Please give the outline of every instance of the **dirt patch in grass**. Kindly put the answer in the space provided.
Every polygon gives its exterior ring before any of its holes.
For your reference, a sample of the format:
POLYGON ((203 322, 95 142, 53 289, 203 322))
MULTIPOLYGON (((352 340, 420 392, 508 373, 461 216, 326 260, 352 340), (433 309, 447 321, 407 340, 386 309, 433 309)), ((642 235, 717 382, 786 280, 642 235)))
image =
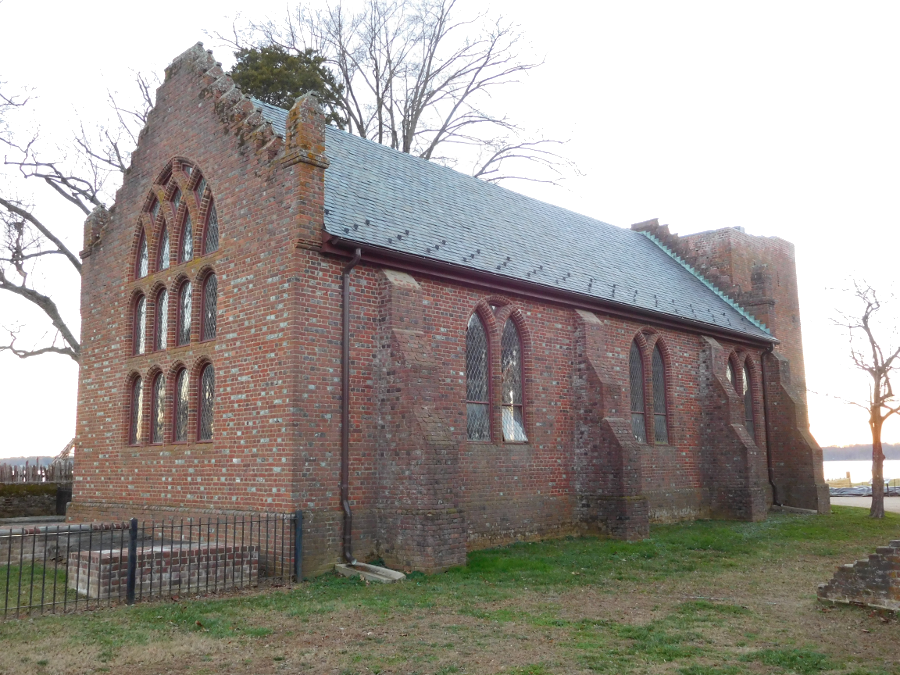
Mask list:
POLYGON ((519 545, 470 555, 469 567, 433 577, 418 576, 396 586, 376 586, 334 577, 320 578, 292 590, 278 589, 239 597, 150 604, 72 616, 13 622, 0 626, 5 649, 0 654, 0 673, 124 673, 139 675, 162 673, 333 673, 337 675, 380 673, 447 675, 454 673, 545 675, 568 673, 637 673, 685 675, 824 673, 847 675, 900 675, 900 625, 891 617, 855 608, 829 608, 815 600, 816 585, 830 578, 836 565, 851 561, 895 536, 900 516, 875 524, 853 509, 837 509, 833 516, 776 515, 765 523, 697 523, 654 528, 650 541, 633 544, 585 538, 519 545))

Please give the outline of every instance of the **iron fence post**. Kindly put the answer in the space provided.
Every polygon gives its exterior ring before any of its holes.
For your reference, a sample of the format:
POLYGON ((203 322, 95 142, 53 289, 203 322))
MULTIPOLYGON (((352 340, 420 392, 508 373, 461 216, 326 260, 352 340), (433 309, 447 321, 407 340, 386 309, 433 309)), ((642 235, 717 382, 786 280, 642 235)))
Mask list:
POLYGON ((295 545, 294 549, 295 563, 295 575, 298 583, 302 581, 302 536, 303 514, 302 510, 297 510, 295 513, 295 545))
POLYGON ((136 518, 130 519, 130 526, 128 556, 128 566, 127 579, 126 602, 129 606, 135 604, 135 589, 137 562, 137 542, 138 522, 136 518))

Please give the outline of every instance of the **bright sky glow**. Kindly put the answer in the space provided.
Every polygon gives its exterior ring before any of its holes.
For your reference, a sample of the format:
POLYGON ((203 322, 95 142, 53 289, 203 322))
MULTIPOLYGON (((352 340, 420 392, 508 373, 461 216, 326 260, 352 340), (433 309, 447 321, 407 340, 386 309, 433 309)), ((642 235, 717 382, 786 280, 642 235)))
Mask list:
MULTIPOLYGON (((558 2, 554 4, 460 0, 464 10, 485 8, 519 22, 544 65, 493 102, 527 128, 570 141, 565 151, 585 175, 569 179, 562 189, 524 183, 508 187, 621 226, 656 217, 680 234, 741 225, 751 234, 780 236, 796 244, 808 385, 812 431, 822 445, 869 442, 866 414, 836 399, 866 400, 867 379, 850 368, 846 340, 830 320, 847 300, 838 290, 849 276, 867 279, 887 295, 897 261, 897 187, 900 183, 900 95, 897 88, 900 43, 896 38, 900 7, 897 3, 754 2, 558 2)), ((157 72, 196 41, 203 41, 227 67, 232 56, 203 31, 227 31, 237 11, 254 18, 282 15, 285 1, 188 3, 159 0, 150 12, 141 4, 101 1, 36 3, 25 0, 0 1, 0 25, 8 27, 0 44, 0 77, 9 92, 30 86, 37 98, 31 109, 46 138, 62 140, 80 119, 87 124, 106 115, 106 90, 131 91, 132 71, 157 72)), ((77 369, 66 357, 50 356, 23 361, 0 354, 0 456, 57 453, 74 434, 77 369)), ((69 319, 77 324, 78 280, 61 266, 51 269, 45 281, 69 319)), ((74 249, 81 249, 81 221, 75 210, 44 210, 41 215, 58 226, 74 249)), ((0 296, 0 326, 20 317, 31 325, 44 326, 44 318, 0 296)), ((900 443, 900 424, 888 425, 884 440, 900 443)), ((900 302, 889 318, 900 317, 900 302)), ((53 204, 44 192, 40 203, 53 204)))

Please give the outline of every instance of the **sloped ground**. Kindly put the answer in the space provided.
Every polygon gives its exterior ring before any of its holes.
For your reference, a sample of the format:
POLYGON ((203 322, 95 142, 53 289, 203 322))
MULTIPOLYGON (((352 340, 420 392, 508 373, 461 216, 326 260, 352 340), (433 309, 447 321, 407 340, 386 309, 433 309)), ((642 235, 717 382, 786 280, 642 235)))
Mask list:
POLYGON ((838 506, 832 516, 777 514, 764 523, 703 522, 653 528, 651 540, 635 544, 587 538, 518 545, 470 554, 468 567, 432 577, 414 575, 401 585, 374 585, 328 576, 289 590, 123 607, 85 614, 20 621, 0 625, 0 673, 251 673, 409 674, 504 673, 539 675, 570 673, 669 673, 681 675, 734 675, 742 673, 839 673, 845 675, 900 674, 900 627, 892 618, 849 607, 829 608, 815 601, 816 584, 830 578, 836 565, 855 560, 899 534, 900 516, 890 513, 883 522, 870 521, 863 510, 838 506))

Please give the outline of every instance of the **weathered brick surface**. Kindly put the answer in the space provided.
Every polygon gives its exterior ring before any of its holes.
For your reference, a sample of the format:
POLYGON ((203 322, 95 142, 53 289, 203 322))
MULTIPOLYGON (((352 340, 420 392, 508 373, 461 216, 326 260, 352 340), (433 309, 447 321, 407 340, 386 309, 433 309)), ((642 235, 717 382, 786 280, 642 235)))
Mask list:
MULTIPOLYGON (((339 561, 341 553, 340 454, 341 258, 323 252, 324 178, 328 163, 320 113, 311 99, 301 99, 290 112, 286 141, 277 138, 206 52, 195 46, 171 65, 113 210, 95 213, 86 223, 76 477, 70 520, 149 519, 235 511, 304 511, 304 569, 311 575, 339 561), (159 233, 143 212, 166 166, 184 183, 181 162, 188 162, 206 177, 216 203, 220 232, 219 251, 159 272, 153 266, 159 233), (194 297, 194 334, 189 345, 132 357, 131 308, 137 293, 146 293, 150 318, 155 290, 164 286, 170 290, 169 345, 174 344, 176 291, 181 279, 192 279, 197 293, 209 271, 219 278, 217 338, 200 342, 199 295, 194 297), (145 385, 144 430, 149 431, 150 385, 156 371, 167 375, 165 443, 128 445, 128 384, 139 374, 145 385), (197 442, 197 389, 200 370, 209 362, 216 368, 216 397, 213 441, 197 442), (175 371, 183 364, 192 374, 189 441, 171 443, 175 371), (149 242, 151 265, 148 277, 133 280, 141 225, 149 242)), ((762 418, 761 347, 706 339, 694 329, 677 330, 598 311, 587 312, 522 295, 500 296, 470 285, 362 262, 351 275, 350 501, 353 511, 353 547, 357 559, 378 556, 399 567, 436 570, 464 562, 466 550, 518 540, 591 531, 634 540, 646 536, 650 523, 717 515, 758 520, 770 499, 764 461, 765 431, 761 423, 753 440, 743 430, 739 402, 723 388, 726 358, 750 360, 758 419, 762 418), (633 339, 642 347, 648 388, 652 348, 659 344, 666 366, 668 445, 638 444, 630 431, 628 356, 633 339), (492 441, 466 441, 465 368, 466 327, 473 311, 480 314, 490 339, 492 441), (500 336, 507 319, 515 322, 523 342, 526 443, 501 441, 500 336)), ((801 455, 805 418, 780 377, 768 389, 779 400, 785 457, 801 455)), ((784 486, 816 485, 814 453, 808 461, 783 465, 784 486)), ((189 200, 198 252, 207 205, 189 200)), ((168 224, 172 251, 178 250, 177 232, 168 224)))
POLYGON ((877 548, 875 554, 870 554, 866 560, 861 560, 838 567, 834 576, 828 583, 819 585, 817 595, 820 600, 868 606, 869 607, 896 611, 900 610, 900 540, 890 541, 888 546, 877 548))
POLYGON ((57 509, 57 491, 58 487, 56 483, 18 483, 16 484, 0 484, 0 518, 7 518, 33 516, 49 516, 56 515, 57 509))

